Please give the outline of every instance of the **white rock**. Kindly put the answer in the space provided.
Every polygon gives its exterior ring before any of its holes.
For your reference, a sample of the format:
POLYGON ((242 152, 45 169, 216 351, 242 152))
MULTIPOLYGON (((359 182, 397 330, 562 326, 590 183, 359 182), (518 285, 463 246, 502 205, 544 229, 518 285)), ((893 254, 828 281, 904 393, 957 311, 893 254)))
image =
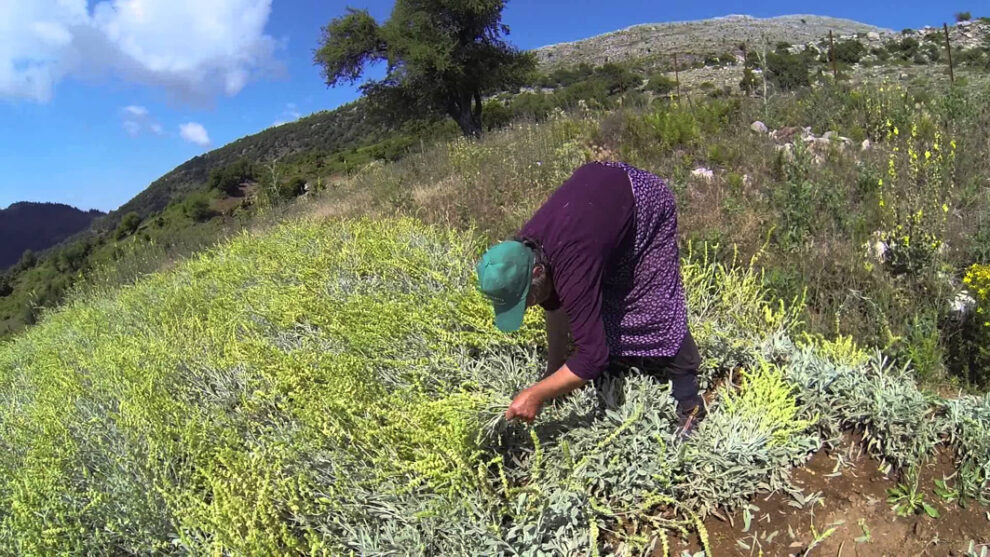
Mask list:
POLYGON ((972 25, 972 21, 966 20, 967 21, 961 21, 956 23, 957 27, 968 27, 972 25))
POLYGON ((860 150, 864 152, 869 151, 872 149, 872 144, 869 139, 864 139, 862 143, 861 142, 860 150))
POLYGON ((712 170, 704 167, 699 167, 692 170, 691 174, 693 177, 701 179, 707 182, 711 182, 714 178, 714 174, 712 170))
POLYGON ((882 264, 886 260, 886 256, 889 249, 888 245, 882 240, 879 232, 874 232, 871 241, 867 242, 865 246, 868 257, 873 259, 882 264))
POLYGON ((823 134, 822 139, 827 140, 825 141, 830 141, 838 135, 836 133, 832 131, 828 131, 823 134))
POLYGON ((881 38, 880 37, 879 33, 875 32, 868 32, 867 35, 867 39, 873 41, 877 41, 881 38))
POLYGON ((950 305, 952 311, 956 313, 967 313, 975 306, 976 302, 975 299, 966 291, 964 290, 957 293, 950 305))
POLYGON ((768 133, 768 129, 766 125, 761 121, 754 121, 749 128, 753 131, 762 134, 768 133))

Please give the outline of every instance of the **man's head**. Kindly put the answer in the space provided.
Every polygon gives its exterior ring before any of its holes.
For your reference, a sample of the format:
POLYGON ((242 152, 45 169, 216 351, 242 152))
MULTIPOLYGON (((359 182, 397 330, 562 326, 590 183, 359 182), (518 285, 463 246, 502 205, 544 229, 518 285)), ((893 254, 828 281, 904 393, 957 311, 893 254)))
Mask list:
POLYGON ((552 290, 547 267, 539 250, 515 240, 509 240, 491 247, 482 257, 477 266, 477 270, 480 290, 493 302, 496 326, 503 332, 509 332, 517 330, 521 327, 526 307, 542 303, 549 297, 552 290))

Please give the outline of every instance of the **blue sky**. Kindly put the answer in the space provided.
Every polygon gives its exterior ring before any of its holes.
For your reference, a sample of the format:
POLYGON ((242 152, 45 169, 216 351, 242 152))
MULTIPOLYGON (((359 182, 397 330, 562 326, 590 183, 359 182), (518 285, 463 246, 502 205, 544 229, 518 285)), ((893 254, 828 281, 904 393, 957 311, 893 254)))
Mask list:
MULTIPOLYGON (((327 89, 311 59, 323 24, 344 13, 346 5, 368 9, 379 21, 388 17, 393 1, 235 0, 1 0, 0 13, 0 208, 22 200, 64 202, 86 209, 113 210, 149 185, 153 180, 192 157, 275 124, 356 99, 355 88, 327 89)), ((502 20, 511 27, 510 42, 527 49, 563 41, 570 41, 640 23, 687 20, 734 14, 765 16, 805 13, 843 17, 894 29, 951 22, 955 11, 978 11, 983 2, 870 2, 839 0, 830 2, 762 1, 664 2, 653 0, 510 0, 502 20)))

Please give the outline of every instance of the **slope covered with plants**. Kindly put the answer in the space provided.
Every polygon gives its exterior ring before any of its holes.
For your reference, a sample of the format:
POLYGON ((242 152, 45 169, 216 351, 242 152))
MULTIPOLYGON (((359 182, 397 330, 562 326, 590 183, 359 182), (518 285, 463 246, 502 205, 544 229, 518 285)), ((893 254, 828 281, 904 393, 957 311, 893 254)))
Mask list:
POLYGON ((307 220, 247 235, 121 291, 95 292, 72 303, 0 350, 0 543, 5 554, 140 553, 515 555, 594 554, 624 546, 635 554, 667 546, 669 535, 696 532, 706 544, 701 518, 717 506, 736 506, 756 492, 791 489, 788 471, 848 427, 862 430, 870 454, 888 466, 910 468, 924 459, 938 441, 956 447, 965 474, 956 481, 979 494, 990 472, 990 397, 934 398, 921 394, 909 374, 844 338, 834 341, 795 333, 800 302, 768 302, 760 276, 748 263, 717 262, 703 246, 685 249, 683 263, 693 329, 704 356, 703 375, 712 413, 689 442, 678 443, 669 386, 627 369, 550 405, 532 429, 500 421, 509 397, 537 376, 542 335, 535 311, 519 334, 508 336, 493 331, 489 306, 474 287, 473 262, 484 245, 480 237, 401 218, 376 221, 307 220))

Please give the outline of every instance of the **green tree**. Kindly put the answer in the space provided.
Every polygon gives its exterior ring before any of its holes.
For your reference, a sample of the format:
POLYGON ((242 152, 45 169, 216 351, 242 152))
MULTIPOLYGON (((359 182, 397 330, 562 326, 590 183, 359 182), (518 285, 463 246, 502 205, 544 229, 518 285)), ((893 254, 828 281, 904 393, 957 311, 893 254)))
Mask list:
POLYGON ((242 159, 229 165, 212 169, 209 176, 208 185, 211 189, 216 189, 222 191, 231 196, 239 195, 242 183, 256 179, 256 169, 247 161, 242 159))
POLYGON ((535 58, 509 45, 501 38, 510 30, 500 22, 505 0, 397 0, 389 19, 380 26, 367 11, 348 8, 348 15, 333 19, 324 29, 314 61, 322 67, 325 82, 330 86, 358 81, 368 65, 386 61, 388 71, 382 80, 366 80, 361 86, 362 92, 384 113, 392 115, 414 115, 445 114, 454 119, 465 135, 478 136, 482 129, 483 95, 523 84, 535 67, 535 58))
POLYGON ((972 17, 970 12, 958 12, 954 15, 957 22, 970 21, 972 17))

